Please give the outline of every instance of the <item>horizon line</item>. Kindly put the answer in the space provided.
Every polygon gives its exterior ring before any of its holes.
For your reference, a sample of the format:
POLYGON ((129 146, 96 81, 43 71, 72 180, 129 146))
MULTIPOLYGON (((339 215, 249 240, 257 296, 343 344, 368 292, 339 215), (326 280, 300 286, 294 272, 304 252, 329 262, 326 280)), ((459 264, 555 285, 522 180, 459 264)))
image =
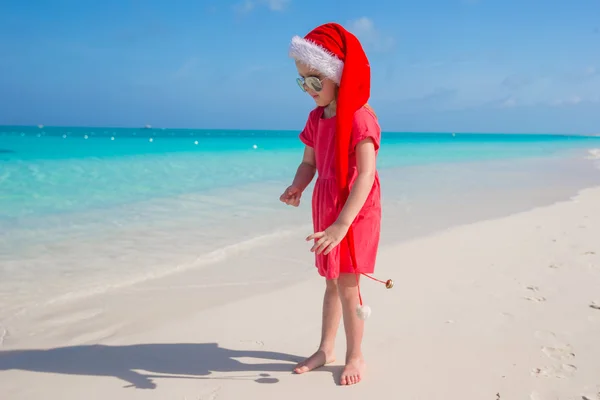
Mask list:
MULTIPOLYGON (((194 128, 190 127, 184 128, 160 127, 155 127, 148 125, 138 127, 126 126, 98 126, 90 125, 86 126, 50 125, 8 125, 0 124, 0 129, 5 128, 14 128, 43 129, 47 128, 56 129, 67 129, 71 128, 82 129, 137 129, 147 131, 179 130, 184 131, 188 130, 207 131, 234 131, 257 132, 299 132, 302 130, 294 129, 251 129, 229 128, 194 128)), ((392 131, 382 130, 382 134, 437 134, 460 135, 535 135, 558 136, 577 136, 600 137, 600 133, 595 134, 577 133, 543 133, 511 132, 489 131, 427 131, 423 130, 413 131, 392 131)))

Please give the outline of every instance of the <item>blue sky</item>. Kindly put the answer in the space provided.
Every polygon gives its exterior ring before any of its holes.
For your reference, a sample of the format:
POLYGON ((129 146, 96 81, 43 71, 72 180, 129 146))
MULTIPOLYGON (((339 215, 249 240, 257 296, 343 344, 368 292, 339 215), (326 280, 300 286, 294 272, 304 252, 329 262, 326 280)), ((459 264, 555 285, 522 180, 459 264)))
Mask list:
POLYGON ((319 0, 200 0, 193 1, 121 0, 89 1, 83 0, 25 1, 5 0, 0 4, 0 124, 38 125, 131 126, 255 129, 300 129, 314 103, 295 86, 296 70, 286 51, 293 34, 303 35, 321 23, 333 21, 343 24, 361 39, 372 64, 372 104, 385 131, 425 131, 563 133, 600 133, 600 2, 596 0, 369 0, 344 0, 344 7, 335 7, 336 2, 319 0))

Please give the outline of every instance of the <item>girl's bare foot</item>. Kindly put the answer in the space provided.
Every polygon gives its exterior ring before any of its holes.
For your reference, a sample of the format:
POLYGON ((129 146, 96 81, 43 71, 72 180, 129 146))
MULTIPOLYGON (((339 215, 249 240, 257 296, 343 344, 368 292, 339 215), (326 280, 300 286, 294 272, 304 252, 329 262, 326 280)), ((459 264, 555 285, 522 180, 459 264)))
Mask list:
POLYGON ((300 374, 311 371, 312 370, 318 368, 335 361, 333 354, 333 352, 328 352, 321 350, 319 350, 311 356, 302 362, 297 365, 294 370, 295 373, 300 374))
POLYGON ((360 382, 365 371, 366 365, 362 357, 358 357, 349 359, 346 364, 342 373, 340 383, 342 385, 352 385, 360 382))

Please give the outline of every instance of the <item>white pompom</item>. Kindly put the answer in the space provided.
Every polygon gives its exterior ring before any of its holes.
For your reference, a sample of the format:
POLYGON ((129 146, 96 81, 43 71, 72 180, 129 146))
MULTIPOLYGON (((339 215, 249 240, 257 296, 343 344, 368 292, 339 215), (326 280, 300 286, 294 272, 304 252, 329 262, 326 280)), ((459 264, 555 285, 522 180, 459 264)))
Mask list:
POLYGON ((361 320, 365 320, 368 319, 371 314, 371 309, 369 306, 365 305, 361 306, 360 304, 358 305, 357 306, 356 311, 358 316, 361 320))

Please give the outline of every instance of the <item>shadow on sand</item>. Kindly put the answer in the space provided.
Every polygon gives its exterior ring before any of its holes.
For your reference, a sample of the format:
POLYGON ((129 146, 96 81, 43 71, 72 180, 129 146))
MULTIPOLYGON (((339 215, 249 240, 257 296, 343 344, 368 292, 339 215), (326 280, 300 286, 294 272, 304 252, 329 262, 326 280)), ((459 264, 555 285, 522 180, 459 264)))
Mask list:
POLYGON ((174 343, 172 344, 147 344, 120 346, 90 345, 45 349, 0 351, 0 370, 18 370, 61 374, 116 377, 130 384, 124 387, 134 387, 144 389, 153 389, 157 387, 152 378, 199 379, 223 379, 248 380, 263 384, 278 383, 278 379, 270 376, 269 372, 292 372, 294 365, 305 357, 281 353, 255 350, 232 350, 220 347, 215 343, 174 343), (234 358, 251 358, 274 361, 270 363, 258 363, 246 364, 234 358), (247 373, 240 376, 210 377, 212 372, 234 372, 247 373))

